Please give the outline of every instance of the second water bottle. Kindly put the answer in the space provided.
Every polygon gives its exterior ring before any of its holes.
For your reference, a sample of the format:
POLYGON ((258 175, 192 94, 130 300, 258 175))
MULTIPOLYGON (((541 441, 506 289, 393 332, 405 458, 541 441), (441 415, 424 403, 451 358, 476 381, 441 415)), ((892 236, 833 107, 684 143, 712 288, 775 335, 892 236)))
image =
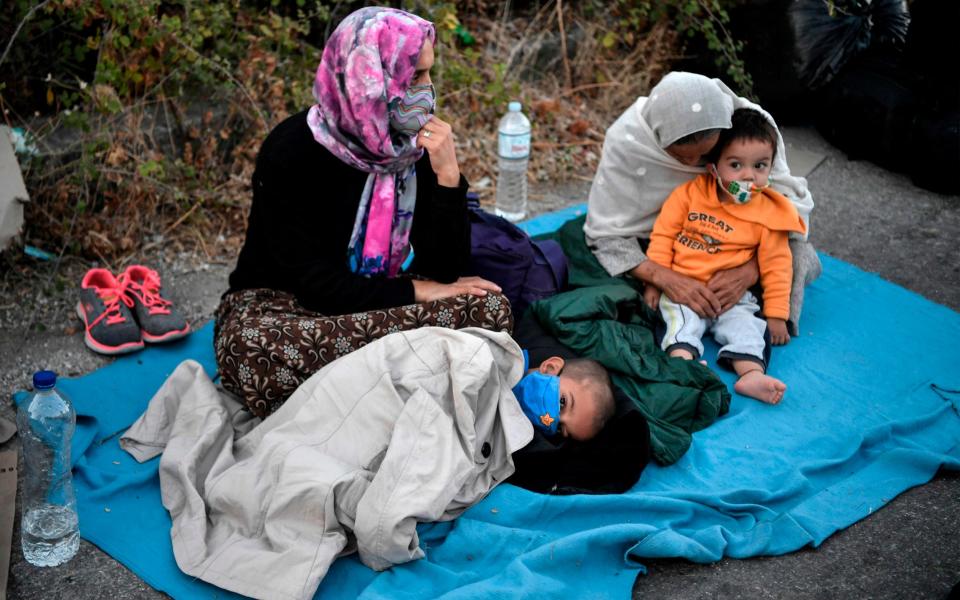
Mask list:
POLYGON ((38 371, 33 378, 35 394, 18 407, 17 426, 21 437, 25 468, 24 487, 21 499, 22 513, 22 547, 24 558, 35 566, 55 566, 70 560, 79 548, 79 527, 71 473, 70 444, 76 421, 76 414, 68 398, 55 388, 56 375, 49 371, 38 371))

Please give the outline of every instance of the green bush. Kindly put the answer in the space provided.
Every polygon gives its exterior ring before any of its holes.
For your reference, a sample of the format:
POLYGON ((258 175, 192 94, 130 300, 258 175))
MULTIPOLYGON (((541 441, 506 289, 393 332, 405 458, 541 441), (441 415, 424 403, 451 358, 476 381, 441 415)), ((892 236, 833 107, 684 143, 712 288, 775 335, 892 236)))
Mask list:
MULTIPOLYGON (((745 95, 750 95, 752 91, 752 79, 745 69, 742 59, 743 42, 732 37, 726 28, 731 24, 727 8, 737 4, 731 0, 614 0, 611 12, 616 18, 614 25, 603 38, 603 46, 609 49, 619 46, 631 47, 640 33, 649 29, 653 23, 666 21, 684 39, 702 38, 713 57, 714 62, 728 77, 732 88, 745 95)), ((595 1, 594 8, 607 7, 611 3, 595 1)))

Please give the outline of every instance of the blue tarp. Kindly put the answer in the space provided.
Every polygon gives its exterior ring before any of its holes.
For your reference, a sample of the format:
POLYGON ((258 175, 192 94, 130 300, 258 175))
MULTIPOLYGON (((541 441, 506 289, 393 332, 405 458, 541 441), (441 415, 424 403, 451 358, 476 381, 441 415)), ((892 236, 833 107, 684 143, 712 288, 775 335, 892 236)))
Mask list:
MULTIPOLYGON (((321 585, 317 598, 627 597, 644 558, 679 557, 699 562, 785 553, 822 543, 827 537, 876 511, 902 491, 930 480, 941 466, 960 468, 960 393, 960 371, 956 368, 960 323, 959 314, 843 262, 823 255, 824 275, 807 289, 802 335, 774 351, 770 372, 789 384, 783 403, 773 407, 734 394, 730 413, 695 436, 690 451, 669 468, 650 464, 632 490, 621 495, 559 497, 538 495, 504 483, 453 523, 420 525, 420 539, 427 558, 375 574, 353 557, 338 559, 321 585)), ((152 585, 176 598, 231 597, 227 592, 181 574, 174 561, 169 536, 170 518, 159 502, 158 458, 140 465, 118 447, 119 434, 142 413, 155 390, 182 359, 196 358, 211 374, 215 373, 210 324, 183 341, 127 356, 87 376, 60 381, 81 415, 74 445, 75 471, 82 534, 152 585)), ((532 220, 525 227, 534 234, 552 230, 584 210, 582 205, 532 220)), ((717 348, 707 343, 708 359, 717 348)), ((720 373, 732 388, 732 376, 720 373)))

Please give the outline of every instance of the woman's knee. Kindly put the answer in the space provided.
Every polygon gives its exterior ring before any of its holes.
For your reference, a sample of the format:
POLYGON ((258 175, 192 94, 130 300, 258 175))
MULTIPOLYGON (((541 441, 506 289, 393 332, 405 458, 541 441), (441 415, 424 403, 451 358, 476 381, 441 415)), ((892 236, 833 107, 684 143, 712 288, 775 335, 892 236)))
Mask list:
POLYGON ((462 296, 457 298, 463 298, 463 318, 456 328, 473 327, 479 327, 494 331, 503 331, 513 334, 514 316, 509 299, 503 293, 490 292, 484 296, 462 296))

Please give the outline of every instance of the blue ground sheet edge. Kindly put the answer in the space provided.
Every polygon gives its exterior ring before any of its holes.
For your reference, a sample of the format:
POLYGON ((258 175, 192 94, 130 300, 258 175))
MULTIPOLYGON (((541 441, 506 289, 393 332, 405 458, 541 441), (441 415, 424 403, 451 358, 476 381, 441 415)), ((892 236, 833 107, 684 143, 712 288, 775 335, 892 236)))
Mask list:
MULTIPOLYGON (((778 407, 734 395, 729 414, 698 434, 686 455, 668 468, 651 463, 635 486, 625 494, 557 497, 535 494, 505 483, 455 521, 418 526, 425 558, 376 574, 350 555, 335 561, 317 592, 316 598, 361 598, 627 597, 646 558, 683 558, 697 562, 782 554, 822 543, 827 537, 876 511, 901 492, 930 480, 940 468, 960 469, 960 393, 960 375, 955 367, 960 315, 846 263, 821 254, 825 273, 807 289, 801 335, 774 351, 770 372, 788 383, 787 396, 778 407)), ((73 446, 74 469, 82 536, 125 565, 150 585, 177 598, 225 598, 236 596, 181 573, 172 556, 169 515, 161 503, 156 458, 141 465, 119 448, 118 436, 138 417, 168 374, 184 359, 193 358, 215 375, 210 323, 183 340, 124 357, 88 375, 59 382, 80 414, 73 446)), ((532 235, 549 232, 586 210, 580 205, 533 219, 521 225, 532 235)), ((705 355, 714 365, 716 346, 707 342, 705 355)), ((732 388, 732 375, 717 371, 732 388)))

